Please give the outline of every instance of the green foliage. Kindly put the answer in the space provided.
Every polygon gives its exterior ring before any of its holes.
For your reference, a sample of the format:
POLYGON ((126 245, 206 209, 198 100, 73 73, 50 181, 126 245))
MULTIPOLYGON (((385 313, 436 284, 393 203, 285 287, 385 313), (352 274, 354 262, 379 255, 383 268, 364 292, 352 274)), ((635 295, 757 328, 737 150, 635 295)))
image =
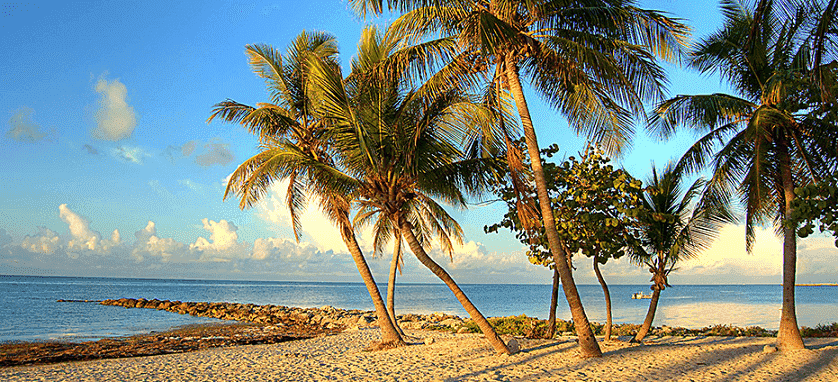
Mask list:
MULTIPOLYGON (((549 162, 544 164, 544 172, 554 214, 556 227, 562 241, 570 254, 580 252, 589 257, 596 257, 601 264, 605 264, 609 258, 619 258, 629 251, 632 246, 637 245, 636 221, 641 212, 642 183, 622 169, 616 169, 609 163, 610 159, 602 154, 592 145, 578 159, 572 156, 559 165, 549 162)), ((496 232, 500 227, 513 231, 521 242, 529 245, 528 255, 530 262, 537 265, 552 266, 553 262, 543 227, 528 229, 524 228, 532 225, 522 224, 516 201, 517 195, 511 185, 504 184, 496 187, 496 192, 507 205, 509 209, 500 222, 484 228, 487 233, 496 232)), ((541 151, 544 156, 551 157, 559 150, 555 144, 541 151)), ((538 199, 535 192, 531 192, 526 198, 538 199)))
POLYGON ((812 234, 816 226, 822 232, 830 232, 836 239, 835 244, 838 248, 838 174, 814 184, 795 188, 796 197, 792 202, 793 211, 786 223, 796 228, 799 237, 805 238, 812 234))
MULTIPOLYGON (((772 337, 776 335, 775 331, 769 330, 756 326, 752 326, 743 328, 730 325, 713 325, 697 329, 691 329, 680 327, 662 327, 653 329, 652 334, 659 336, 725 336, 748 337, 772 337)), ((523 315, 504 317, 493 317, 488 319, 498 334, 502 334, 542 339, 547 329, 547 321, 523 315)), ((838 322, 830 325, 819 325, 814 328, 802 327, 801 332, 804 337, 838 337, 838 322)), ((636 324, 624 323, 614 325, 612 329, 612 336, 635 336, 642 326, 636 324)), ((573 321, 557 320, 556 325, 556 333, 576 333, 573 321)), ((591 328, 595 335, 604 335, 605 326, 592 321, 591 328)), ((471 333, 481 333, 474 321, 466 321, 463 326, 471 333)))
POLYGON ((829 337, 831 338, 838 337, 838 323, 833 322, 832 324, 820 324, 813 328, 805 327, 805 326, 801 328, 801 335, 804 337, 829 337))

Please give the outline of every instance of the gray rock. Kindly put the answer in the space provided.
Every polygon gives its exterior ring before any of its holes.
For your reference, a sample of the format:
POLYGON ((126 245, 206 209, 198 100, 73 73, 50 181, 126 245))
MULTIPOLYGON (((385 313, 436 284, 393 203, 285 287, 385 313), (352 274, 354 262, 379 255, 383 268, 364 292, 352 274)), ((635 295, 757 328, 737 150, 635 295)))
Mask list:
POLYGON ((506 344, 511 353, 514 354, 520 352, 520 345, 517 339, 513 338, 509 339, 506 344))

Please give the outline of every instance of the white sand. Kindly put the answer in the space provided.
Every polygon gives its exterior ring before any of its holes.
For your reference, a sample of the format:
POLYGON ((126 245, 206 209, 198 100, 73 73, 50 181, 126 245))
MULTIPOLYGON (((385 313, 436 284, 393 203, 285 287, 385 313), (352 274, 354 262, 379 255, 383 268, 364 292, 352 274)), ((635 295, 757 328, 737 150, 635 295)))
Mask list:
POLYGON ((772 338, 699 337, 674 337, 652 338, 652 345, 632 345, 617 342, 603 344, 604 358, 580 359, 574 339, 569 337, 557 340, 519 340, 523 352, 510 356, 496 356, 479 334, 459 335, 429 331, 407 331, 415 345, 386 351, 364 352, 363 348, 378 337, 377 330, 371 328, 344 332, 338 335, 270 345, 245 346, 171 355, 6 368, 0 370, 0 381, 63 380, 109 381, 114 380, 137 381, 300 381, 323 380, 350 381, 774 381, 838 381, 838 338, 806 339, 807 349, 793 352, 762 353, 764 345, 774 343, 772 338), (432 336, 437 341, 430 345, 418 344, 432 336))

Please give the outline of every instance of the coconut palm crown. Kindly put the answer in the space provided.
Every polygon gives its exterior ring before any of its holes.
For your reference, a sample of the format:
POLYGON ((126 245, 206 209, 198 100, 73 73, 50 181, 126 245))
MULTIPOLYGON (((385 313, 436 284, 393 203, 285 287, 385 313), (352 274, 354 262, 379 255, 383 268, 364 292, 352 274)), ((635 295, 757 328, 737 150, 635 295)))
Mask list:
MULTIPOLYGON (((793 227, 782 227, 782 221, 791 214, 795 187, 818 181, 824 174, 834 170, 838 151, 838 129, 835 124, 836 104, 834 99, 824 103, 823 94, 836 90, 837 61, 823 62, 823 57, 836 56, 834 51, 814 58, 824 40, 818 38, 826 7, 820 2, 776 4, 772 1, 760 1, 753 12, 748 4, 727 0, 721 2, 725 21, 721 29, 700 41, 690 55, 690 65, 702 72, 720 74, 739 94, 680 95, 658 104, 651 120, 653 130, 666 139, 682 126, 693 128, 702 135, 683 157, 678 165, 691 172, 709 168, 712 174, 708 184, 718 193, 738 193, 745 212, 746 248, 750 251, 754 238, 755 226, 772 223, 784 237, 783 307, 778 340, 781 348, 803 348, 794 310, 794 284, 796 261, 796 241, 793 227)), ((833 25, 832 38, 836 33, 833 25)))
MULTIPOLYGON (((525 136, 538 195, 543 222, 554 222, 544 178, 536 135, 523 90, 522 79, 529 80, 534 90, 567 118, 572 128, 588 135, 613 154, 628 146, 634 125, 634 118, 643 113, 643 102, 661 98, 665 75, 654 58, 675 59, 686 38, 687 27, 657 12, 636 8, 632 1, 610 0, 550 0, 522 1, 500 0, 445 1, 435 0, 386 0, 386 8, 403 12, 392 28, 419 40, 436 37, 456 41, 458 54, 442 64, 428 82, 435 88, 481 88, 494 105, 515 105, 525 136)), ((557 233, 551 223, 544 226, 562 280, 562 284, 575 324, 584 356, 602 356, 591 330, 570 270, 566 265, 557 233)), ((382 12, 385 6, 384 0, 350 0, 359 13, 382 12)))

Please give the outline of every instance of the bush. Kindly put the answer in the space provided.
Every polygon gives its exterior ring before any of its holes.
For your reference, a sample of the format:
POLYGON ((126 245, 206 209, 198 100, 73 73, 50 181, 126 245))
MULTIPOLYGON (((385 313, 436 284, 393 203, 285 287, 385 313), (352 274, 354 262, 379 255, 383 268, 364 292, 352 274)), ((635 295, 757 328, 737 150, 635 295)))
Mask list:
POLYGON ((801 328, 801 335, 804 337, 838 337, 838 323, 833 322, 832 324, 820 324, 813 328, 805 327, 805 326, 801 328))

